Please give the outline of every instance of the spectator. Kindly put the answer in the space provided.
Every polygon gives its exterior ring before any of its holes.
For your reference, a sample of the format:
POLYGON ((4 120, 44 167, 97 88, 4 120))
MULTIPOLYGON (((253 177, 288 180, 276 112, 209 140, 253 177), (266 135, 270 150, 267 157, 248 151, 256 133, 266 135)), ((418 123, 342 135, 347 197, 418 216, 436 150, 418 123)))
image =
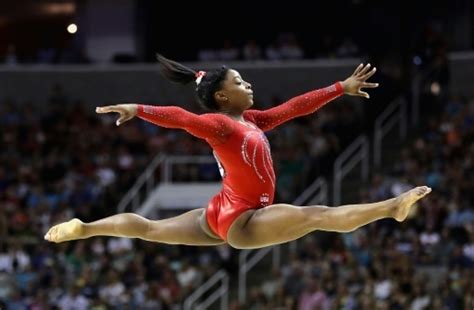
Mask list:
POLYGON ((14 65, 18 64, 18 60, 16 52, 16 48, 15 45, 11 44, 10 43, 7 47, 7 50, 4 62, 8 65, 14 65))
POLYGON ((244 45, 242 55, 243 53, 243 59, 247 61, 251 61, 260 60, 262 55, 261 54, 261 50, 256 41, 254 40, 250 40, 244 45))
POLYGON ((234 46, 231 40, 225 40, 223 46, 218 52, 218 60, 225 61, 234 61, 238 59, 239 57, 239 52, 238 48, 234 46))

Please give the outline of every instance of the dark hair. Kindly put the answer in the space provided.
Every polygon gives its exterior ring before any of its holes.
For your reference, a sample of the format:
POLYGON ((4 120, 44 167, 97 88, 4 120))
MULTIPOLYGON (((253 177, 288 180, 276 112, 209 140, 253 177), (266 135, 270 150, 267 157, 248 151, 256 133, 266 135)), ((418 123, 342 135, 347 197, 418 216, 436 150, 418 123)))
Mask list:
MULTIPOLYGON (((204 109, 212 111, 219 111, 220 107, 214 97, 214 93, 222 88, 222 84, 225 79, 229 69, 225 66, 208 71, 206 73, 202 78, 200 83, 196 88, 196 96, 199 103, 204 109)), ((196 71, 177 62, 166 58, 160 54, 157 54, 157 58, 162 67, 162 72, 165 77, 171 81, 183 84, 187 84, 191 82, 195 82, 197 73, 196 71)))

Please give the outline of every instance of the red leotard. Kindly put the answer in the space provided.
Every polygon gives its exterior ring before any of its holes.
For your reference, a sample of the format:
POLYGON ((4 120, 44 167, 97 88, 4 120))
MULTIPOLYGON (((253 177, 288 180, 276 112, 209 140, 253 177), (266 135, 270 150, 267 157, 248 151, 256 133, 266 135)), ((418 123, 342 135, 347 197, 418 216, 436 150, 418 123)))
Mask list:
POLYGON ((236 218, 246 210, 263 208, 273 203, 275 187, 275 175, 268 141, 263 132, 270 130, 285 122, 294 118, 312 113, 328 102, 343 94, 342 85, 338 82, 330 86, 309 92, 294 98, 281 105, 264 111, 254 110, 246 110, 243 114, 246 125, 224 114, 212 113, 197 115, 175 106, 154 106, 138 105, 137 116, 160 126, 168 128, 180 128, 199 138, 205 139, 212 148, 220 169, 223 180, 223 188, 217 195, 212 198, 206 211, 206 218, 211 229, 224 240, 227 240, 227 231, 236 218))

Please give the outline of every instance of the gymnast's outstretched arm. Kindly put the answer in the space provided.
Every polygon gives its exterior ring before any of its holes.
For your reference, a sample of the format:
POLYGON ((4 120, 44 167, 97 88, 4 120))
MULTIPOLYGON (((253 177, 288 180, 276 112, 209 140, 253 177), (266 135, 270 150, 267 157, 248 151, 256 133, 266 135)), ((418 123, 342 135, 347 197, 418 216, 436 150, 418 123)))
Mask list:
POLYGON ((264 131, 270 130, 288 121, 297 117, 308 115, 315 112, 329 102, 344 94, 369 98, 368 93, 361 90, 363 88, 374 88, 378 87, 378 83, 370 83, 366 82, 376 71, 375 67, 370 70, 370 63, 365 66, 359 65, 351 76, 342 82, 337 82, 327 87, 311 91, 291 99, 284 103, 270 109, 261 111, 259 110, 248 110, 244 112, 244 117, 255 123, 258 127, 264 131))
POLYGON ((166 128, 173 128, 182 129, 199 138, 204 139, 212 143, 225 141, 232 132, 233 128, 233 124, 231 120, 224 115, 213 113, 198 115, 176 106, 155 106, 136 104, 131 103, 129 104, 120 104, 95 108, 97 113, 109 113, 113 112, 121 114, 116 123, 118 126, 131 119, 136 116, 147 121, 166 128))

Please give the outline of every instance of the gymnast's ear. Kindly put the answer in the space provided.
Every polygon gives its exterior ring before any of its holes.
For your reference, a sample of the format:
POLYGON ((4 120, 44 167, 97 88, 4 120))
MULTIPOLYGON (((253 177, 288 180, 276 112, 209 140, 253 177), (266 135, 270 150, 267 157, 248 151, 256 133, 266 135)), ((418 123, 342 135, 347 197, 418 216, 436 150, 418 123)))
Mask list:
POLYGON ((226 104, 228 102, 228 98, 224 91, 220 90, 214 93, 214 98, 217 103, 222 104, 226 104))

